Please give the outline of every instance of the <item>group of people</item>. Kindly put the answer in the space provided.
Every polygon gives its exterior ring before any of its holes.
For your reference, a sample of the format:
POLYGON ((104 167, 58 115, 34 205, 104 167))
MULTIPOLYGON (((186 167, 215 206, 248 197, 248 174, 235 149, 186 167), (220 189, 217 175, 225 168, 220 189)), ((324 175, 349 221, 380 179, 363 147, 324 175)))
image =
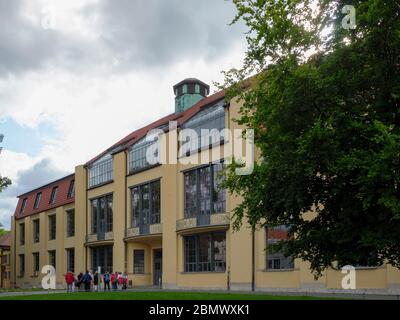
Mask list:
POLYGON ((107 271, 104 275, 100 275, 97 271, 95 272, 87 270, 85 273, 80 273, 75 277, 74 273, 70 271, 67 272, 65 276, 65 281, 67 285, 67 293, 83 290, 87 292, 95 291, 100 291, 103 283, 104 292, 105 290, 111 291, 111 287, 114 291, 119 290, 126 290, 128 283, 128 276, 126 272, 123 273, 119 272, 110 273, 107 271))

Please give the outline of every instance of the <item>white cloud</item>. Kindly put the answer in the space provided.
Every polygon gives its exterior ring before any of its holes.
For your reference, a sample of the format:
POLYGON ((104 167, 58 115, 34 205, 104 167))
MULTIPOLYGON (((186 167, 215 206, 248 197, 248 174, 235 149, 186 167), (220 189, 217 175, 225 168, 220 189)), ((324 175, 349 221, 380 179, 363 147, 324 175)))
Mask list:
POLYGON ((4 217, 13 213, 16 191, 26 191, 40 185, 39 180, 32 179, 27 183, 22 183, 25 173, 20 169, 39 170, 46 177, 56 178, 57 173, 73 172, 74 166, 85 162, 134 130, 174 111, 173 85, 186 77, 196 77, 212 86, 212 81, 222 80, 221 71, 240 65, 245 49, 243 36, 239 28, 230 30, 227 26, 235 12, 223 3, 209 2, 187 1, 166 6, 163 1, 152 1, 143 6, 138 1, 120 2, 118 6, 126 5, 127 11, 107 0, 61 1, 32 0, 20 2, 9 10, 8 22, 13 23, 20 36, 26 31, 27 39, 22 47, 19 42, 0 31, 0 43, 8 47, 7 65, 0 64, 0 118, 10 117, 20 125, 35 128, 42 122, 50 122, 60 133, 59 137, 47 137, 38 154, 33 158, 23 153, 14 153, 5 149, 0 156, 0 173, 10 176, 16 183, 0 196, 0 221, 4 223, 4 217), (43 30, 40 19, 42 10, 47 4, 56 8, 57 24, 55 30, 43 30), (171 16, 181 17, 173 22, 162 9, 167 7, 171 16), (178 36, 165 38, 166 32, 179 31, 178 36), (34 40, 37 35, 42 45, 49 48, 37 47, 34 40), (130 18, 129 10, 133 10, 136 20, 130 18), (139 26, 147 22, 147 28, 139 26), (151 16, 150 20, 145 19, 146 15, 151 16), (185 16, 189 12, 194 14, 185 16))

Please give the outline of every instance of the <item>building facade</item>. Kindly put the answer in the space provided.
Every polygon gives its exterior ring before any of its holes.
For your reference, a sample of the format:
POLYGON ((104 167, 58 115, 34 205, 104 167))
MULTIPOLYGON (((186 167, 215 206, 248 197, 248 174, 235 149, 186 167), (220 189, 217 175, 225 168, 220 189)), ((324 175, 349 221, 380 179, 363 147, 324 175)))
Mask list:
MULTIPOLYGON (((329 270, 318 280, 314 279, 307 262, 286 257, 279 253, 268 254, 267 246, 288 236, 284 225, 273 229, 265 227, 252 233, 246 224, 238 231, 233 232, 230 217, 240 198, 219 188, 219 174, 230 151, 235 148, 235 139, 219 132, 224 129, 235 130, 241 127, 233 120, 239 118, 240 100, 224 101, 224 91, 208 96, 209 87, 197 79, 187 79, 174 86, 175 99, 175 112, 133 132, 85 164, 77 166, 73 174, 21 195, 12 222, 12 251, 11 256, 13 285, 17 287, 40 286, 42 265, 50 264, 56 268, 57 286, 63 287, 64 274, 69 270, 77 274, 88 269, 107 271, 127 272, 131 286, 154 286, 171 289, 191 289, 260 290, 323 291, 342 290, 343 274, 337 270, 329 270), (152 149, 154 144, 147 134, 154 129, 159 131, 158 140, 165 148, 165 153, 152 149), (181 135, 187 129, 197 134, 195 140, 181 135), (200 129, 218 129, 211 133, 205 133, 200 129), (159 161, 164 156, 168 161, 159 161)), ((400 288, 400 271, 388 265, 374 267, 368 266, 356 268, 356 286, 358 290, 375 290, 397 292, 400 288)))
POLYGON ((1 236, 0 237, 0 289, 9 289, 11 286, 11 233, 8 233, 1 236))

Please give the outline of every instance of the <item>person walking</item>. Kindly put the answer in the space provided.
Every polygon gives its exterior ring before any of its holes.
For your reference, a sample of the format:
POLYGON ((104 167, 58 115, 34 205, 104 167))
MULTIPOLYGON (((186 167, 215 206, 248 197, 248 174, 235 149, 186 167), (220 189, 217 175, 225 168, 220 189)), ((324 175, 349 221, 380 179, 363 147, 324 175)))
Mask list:
POLYGON ((123 284, 123 277, 121 272, 119 272, 117 276, 118 284, 118 290, 122 290, 123 284))
POLYGON ((118 288, 117 286, 118 284, 118 274, 116 271, 115 273, 111 275, 112 288, 115 292, 118 288))
POLYGON ((75 283, 75 287, 76 287, 78 292, 80 291, 82 282, 83 274, 84 273, 80 272, 77 277, 77 281, 75 283))
POLYGON ((125 290, 127 289, 128 280, 128 276, 126 272, 124 272, 123 277, 123 285, 122 289, 125 290))
POLYGON ((92 279, 92 277, 90 275, 89 271, 87 270, 85 274, 84 274, 82 279, 84 284, 84 287, 86 292, 90 292, 90 287, 92 279))
POLYGON ((98 290, 99 279, 99 275, 97 271, 96 271, 93 277, 94 291, 97 292, 98 290))
POLYGON ((110 275, 108 271, 107 270, 103 277, 104 285, 104 290, 105 292, 107 288, 109 292, 110 290, 110 275))
POLYGON ((75 279, 75 278, 72 272, 70 271, 69 270, 65 276, 65 280, 67 285, 67 293, 72 293, 74 289, 73 286, 75 279))
POLYGON ((94 282, 94 276, 93 271, 91 268, 89 271, 89 274, 91 278, 92 279, 90 283, 90 287, 89 291, 93 291, 94 285, 93 280, 94 282))

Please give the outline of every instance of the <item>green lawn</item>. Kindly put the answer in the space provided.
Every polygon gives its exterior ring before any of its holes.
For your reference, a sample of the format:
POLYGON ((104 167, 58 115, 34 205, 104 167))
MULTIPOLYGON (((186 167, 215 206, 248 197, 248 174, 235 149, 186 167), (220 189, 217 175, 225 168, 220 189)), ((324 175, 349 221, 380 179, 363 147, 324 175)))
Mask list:
POLYGON ((218 293, 202 292, 161 292, 122 292, 92 293, 75 293, 71 294, 63 293, 38 294, 34 295, 4 296, 0 296, 0 300, 304 300, 327 299, 331 298, 325 298, 305 296, 280 296, 257 294, 218 293))

